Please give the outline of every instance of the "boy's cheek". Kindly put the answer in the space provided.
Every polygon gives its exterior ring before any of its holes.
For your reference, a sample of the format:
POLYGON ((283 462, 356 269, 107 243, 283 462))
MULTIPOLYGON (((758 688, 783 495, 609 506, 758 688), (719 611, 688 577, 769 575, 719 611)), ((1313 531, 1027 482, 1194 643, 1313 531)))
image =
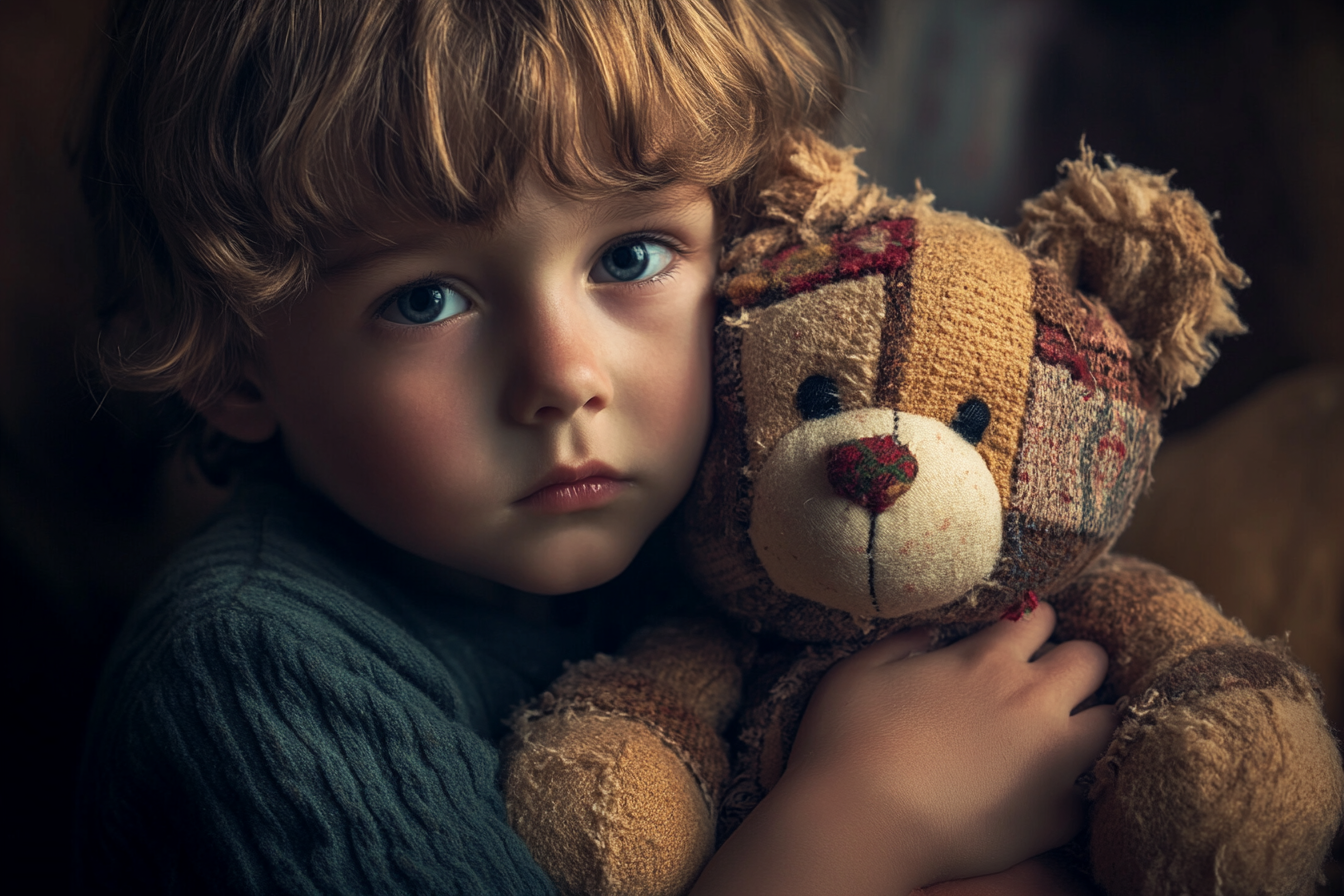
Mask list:
POLYGON ((362 364, 360 352, 315 356, 311 344, 269 367, 279 389, 284 444, 299 477, 380 538, 429 561, 538 593, 561 593, 600 584, 623 570, 655 527, 674 509, 690 486, 708 435, 711 417, 711 336, 714 305, 707 295, 660 333, 628 340, 614 404, 580 430, 579 442, 590 455, 642 480, 629 505, 582 519, 550 520, 531 526, 510 519, 510 506, 554 461, 555 441, 506 427, 484 381, 498 378, 491 369, 468 376, 460 369, 471 355, 451 359, 447 350, 400 353, 393 364, 362 364))

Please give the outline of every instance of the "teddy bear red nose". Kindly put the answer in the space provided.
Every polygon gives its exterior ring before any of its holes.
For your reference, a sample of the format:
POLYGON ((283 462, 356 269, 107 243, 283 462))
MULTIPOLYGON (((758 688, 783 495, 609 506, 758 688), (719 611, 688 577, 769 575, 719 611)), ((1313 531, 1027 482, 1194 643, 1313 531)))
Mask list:
POLYGON ((826 471, 829 482, 836 493, 873 513, 880 513, 890 508, 900 496, 906 492, 914 481, 918 471, 918 464, 914 454, 890 435, 863 438, 842 442, 827 450, 826 471))

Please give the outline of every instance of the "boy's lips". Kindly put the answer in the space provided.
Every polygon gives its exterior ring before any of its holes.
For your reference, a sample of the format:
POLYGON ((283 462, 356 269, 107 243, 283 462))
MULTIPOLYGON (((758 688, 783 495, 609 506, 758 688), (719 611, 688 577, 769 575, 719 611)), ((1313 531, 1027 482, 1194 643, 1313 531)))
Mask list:
POLYGON ((546 513, 565 513, 598 508, 612 501, 632 483, 607 465, 596 460, 575 467, 560 465, 551 471, 524 497, 515 503, 519 506, 546 513))

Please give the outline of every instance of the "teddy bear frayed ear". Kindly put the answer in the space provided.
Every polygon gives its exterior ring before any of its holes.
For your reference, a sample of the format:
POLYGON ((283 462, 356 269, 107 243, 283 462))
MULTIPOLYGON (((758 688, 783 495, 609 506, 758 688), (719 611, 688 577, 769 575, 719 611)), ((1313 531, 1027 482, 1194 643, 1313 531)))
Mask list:
POLYGON ((1080 159, 1060 164, 1064 176, 1057 186, 1024 203, 1017 237, 1026 249, 1054 262, 1077 287, 1102 299, 1130 337, 1137 372, 1165 408, 1181 398, 1187 388, 1197 384, 1217 356, 1214 338, 1246 331, 1236 313, 1229 287, 1242 288, 1250 283, 1243 270, 1226 257, 1213 230, 1210 216, 1189 191, 1170 188, 1169 177, 1114 163, 1108 156, 1105 168, 1096 164, 1092 150, 1083 144, 1080 159))
POLYGON ((788 245, 819 240, 820 233, 851 229, 876 218, 885 216, 900 204, 877 185, 861 183, 862 171, 853 161, 860 149, 835 147, 811 130, 802 130, 789 136, 781 150, 781 162, 775 179, 761 191, 749 233, 731 244, 720 265, 721 270, 738 269, 756 259, 771 255, 788 245))

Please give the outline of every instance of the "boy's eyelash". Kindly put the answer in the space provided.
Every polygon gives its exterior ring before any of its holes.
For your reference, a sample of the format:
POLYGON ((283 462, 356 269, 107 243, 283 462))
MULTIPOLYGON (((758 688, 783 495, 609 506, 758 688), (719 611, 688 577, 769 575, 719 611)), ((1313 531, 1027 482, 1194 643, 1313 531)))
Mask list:
POLYGON ((642 280, 618 283, 617 285, 627 288, 643 288, 661 283, 674 273, 688 254, 692 251, 687 245, 665 233, 649 231, 626 234, 602 249, 599 258, 618 247, 641 242, 649 242, 658 244, 672 251, 675 257, 669 265, 657 274, 642 280))
MULTIPOLYGON (((621 284, 632 289, 661 282, 673 273, 680 263, 692 250, 682 242, 665 233, 647 231, 626 234, 603 248, 598 257, 620 246, 643 242, 656 243, 672 251, 676 257, 667 268, 655 275, 644 280, 621 284)), ((441 273, 430 273, 399 285, 382 296, 375 304, 373 314, 374 318, 382 318, 384 312, 405 292, 423 286, 448 286, 471 301, 471 295, 455 286, 453 278, 441 273)), ((412 329, 423 329, 447 323, 450 318, 439 323, 422 325, 412 329)))
POLYGON ((637 232, 624 235, 603 249, 604 253, 620 246, 641 242, 651 242, 660 244, 680 254, 687 254, 691 250, 678 240, 668 234, 660 232, 649 231, 647 232, 637 232))
MULTIPOLYGON (((431 286, 448 287, 474 304, 474 300, 470 293, 457 286, 453 278, 443 274, 435 273, 430 273, 416 279, 400 284, 385 294, 376 301, 373 314, 375 318, 382 319, 384 313, 403 294, 418 287, 431 286)), ((449 318, 437 323, 421 325, 412 329, 422 329, 438 326, 453 319, 449 318)))

